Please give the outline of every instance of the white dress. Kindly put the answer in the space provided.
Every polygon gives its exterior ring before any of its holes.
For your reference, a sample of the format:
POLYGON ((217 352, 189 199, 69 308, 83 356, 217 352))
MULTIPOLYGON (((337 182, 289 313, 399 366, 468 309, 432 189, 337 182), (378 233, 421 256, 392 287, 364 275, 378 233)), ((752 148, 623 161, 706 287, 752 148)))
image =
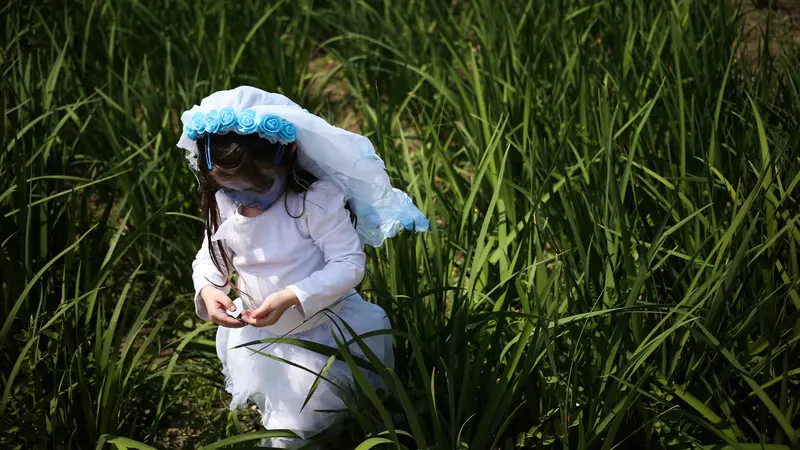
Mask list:
MULTIPOLYGON (((328 361, 327 356, 287 343, 257 343, 245 348, 233 348, 251 342, 283 337, 313 341, 336 349, 334 334, 343 342, 353 339, 340 322, 344 321, 358 334, 391 328, 385 313, 379 306, 364 301, 353 288, 363 279, 365 260, 363 247, 344 207, 344 194, 335 184, 317 181, 305 195, 291 194, 263 213, 253 218, 241 215, 231 200, 220 191, 217 196, 222 224, 211 240, 223 243, 238 273, 237 288, 246 294, 242 299, 246 309, 255 309, 270 293, 289 288, 297 295, 301 305, 290 308, 275 325, 267 327, 218 328, 216 343, 233 409, 246 405, 249 398, 262 412, 262 423, 268 429, 289 429, 305 440, 341 419, 341 414, 320 411, 343 410, 346 406, 340 397, 355 385, 348 365, 340 357, 324 376, 334 384, 322 381, 306 406, 302 406, 317 376, 328 361), (253 350, 299 365, 306 370, 257 353, 253 350)), ((209 320, 199 291, 210 284, 223 285, 226 278, 214 267, 205 238, 193 264, 196 312, 202 318, 209 320)), ((390 335, 378 335, 363 340, 387 368, 393 366, 392 341, 390 335)), ((362 369, 374 387, 382 387, 379 376, 362 369)), ((356 343, 349 347, 352 355, 367 359, 356 343)))

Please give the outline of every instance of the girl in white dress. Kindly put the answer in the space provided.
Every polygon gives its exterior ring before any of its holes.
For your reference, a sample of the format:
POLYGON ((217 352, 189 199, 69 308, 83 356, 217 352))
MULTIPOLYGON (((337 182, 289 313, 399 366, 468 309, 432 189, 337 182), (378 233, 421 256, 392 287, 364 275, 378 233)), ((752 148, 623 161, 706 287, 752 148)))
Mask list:
MULTIPOLYGON (((355 383, 346 363, 339 358, 328 370, 319 386, 304 408, 303 403, 329 357, 298 346, 268 340, 284 337, 313 341, 336 349, 334 334, 343 342, 353 339, 341 322, 346 322, 357 334, 390 329, 389 321, 381 307, 365 302, 355 290, 365 274, 364 244, 377 246, 403 228, 426 232, 429 223, 404 192, 392 188, 382 162, 367 138, 332 126, 280 95, 245 86, 212 94, 181 116, 184 127, 178 146, 186 150, 189 163, 200 183, 206 231, 193 265, 196 312, 200 317, 218 324, 217 350, 233 410, 254 401, 262 415, 262 424, 269 429, 289 429, 300 437, 296 439, 272 439, 266 446, 293 448, 338 421, 342 415, 325 411, 345 409, 341 397, 355 383), (232 288, 238 296, 233 302, 227 295, 232 288)), ((392 344, 389 334, 375 335, 363 340, 387 368, 393 365, 392 344)), ((380 376, 365 371, 372 385, 381 387, 380 376)), ((348 347, 354 356, 365 357, 356 343, 348 347)))

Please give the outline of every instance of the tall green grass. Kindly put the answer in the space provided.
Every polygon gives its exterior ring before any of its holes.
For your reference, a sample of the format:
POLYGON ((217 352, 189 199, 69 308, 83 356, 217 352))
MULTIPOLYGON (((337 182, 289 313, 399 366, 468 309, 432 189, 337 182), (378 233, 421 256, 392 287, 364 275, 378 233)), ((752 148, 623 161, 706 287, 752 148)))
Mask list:
MULTIPOLYGON (((679 448, 798 449, 798 293, 800 96, 797 53, 742 52, 742 45, 769 47, 770 36, 743 35, 741 11, 731 2, 532 1, 415 1, 190 3, 86 0, 61 7, 15 2, 3 8, 2 86, 4 151, 0 157, 2 241, 2 414, 8 446, 46 448, 141 447, 123 436, 160 447, 181 445, 166 438, 165 429, 189 427, 184 447, 250 445, 266 434, 223 412, 224 395, 205 395, 216 382, 210 328, 193 320, 187 275, 201 232, 194 181, 176 148, 179 111, 215 90, 247 83, 284 93, 336 122, 349 113, 385 159, 394 180, 438 226, 431 234, 400 236, 371 254, 369 275, 361 291, 385 308, 394 325, 396 368, 389 371, 372 362, 390 389, 383 397, 364 383, 349 408, 355 413, 344 431, 320 437, 343 447, 430 448, 679 448), (325 72, 310 71, 309 61, 324 62, 325 72), (323 93, 333 90, 344 99, 331 103, 323 93)), ((356 367, 345 350, 334 354, 356 367)))

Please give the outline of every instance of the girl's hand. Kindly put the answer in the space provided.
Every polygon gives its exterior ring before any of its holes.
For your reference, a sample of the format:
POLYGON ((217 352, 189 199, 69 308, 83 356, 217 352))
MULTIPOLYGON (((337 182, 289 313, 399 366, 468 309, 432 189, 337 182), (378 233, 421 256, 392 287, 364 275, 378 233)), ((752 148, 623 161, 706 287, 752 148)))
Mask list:
POLYGON ((200 295, 204 302, 211 321, 224 327, 231 328, 240 328, 247 325, 241 321, 227 315, 226 310, 234 311, 235 307, 233 303, 227 295, 213 286, 210 285, 205 287, 200 291, 200 295))
POLYGON ((248 324, 253 326, 260 327, 273 325, 277 322, 287 309, 294 305, 298 305, 299 301, 293 291, 285 288, 284 290, 273 293, 266 298, 260 307, 255 310, 245 310, 242 314, 242 320, 248 324))

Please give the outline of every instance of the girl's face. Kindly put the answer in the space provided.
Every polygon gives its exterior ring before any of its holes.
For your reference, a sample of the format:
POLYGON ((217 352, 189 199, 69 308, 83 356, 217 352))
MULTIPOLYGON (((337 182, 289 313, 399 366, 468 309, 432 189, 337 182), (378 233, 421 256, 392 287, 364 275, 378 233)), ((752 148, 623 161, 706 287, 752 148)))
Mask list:
POLYGON ((215 180, 222 186, 222 189, 228 197, 236 203, 249 208, 257 209, 262 211, 267 209, 275 203, 285 191, 287 173, 285 168, 277 166, 272 168, 260 168, 264 178, 257 185, 246 179, 219 179, 215 180))

